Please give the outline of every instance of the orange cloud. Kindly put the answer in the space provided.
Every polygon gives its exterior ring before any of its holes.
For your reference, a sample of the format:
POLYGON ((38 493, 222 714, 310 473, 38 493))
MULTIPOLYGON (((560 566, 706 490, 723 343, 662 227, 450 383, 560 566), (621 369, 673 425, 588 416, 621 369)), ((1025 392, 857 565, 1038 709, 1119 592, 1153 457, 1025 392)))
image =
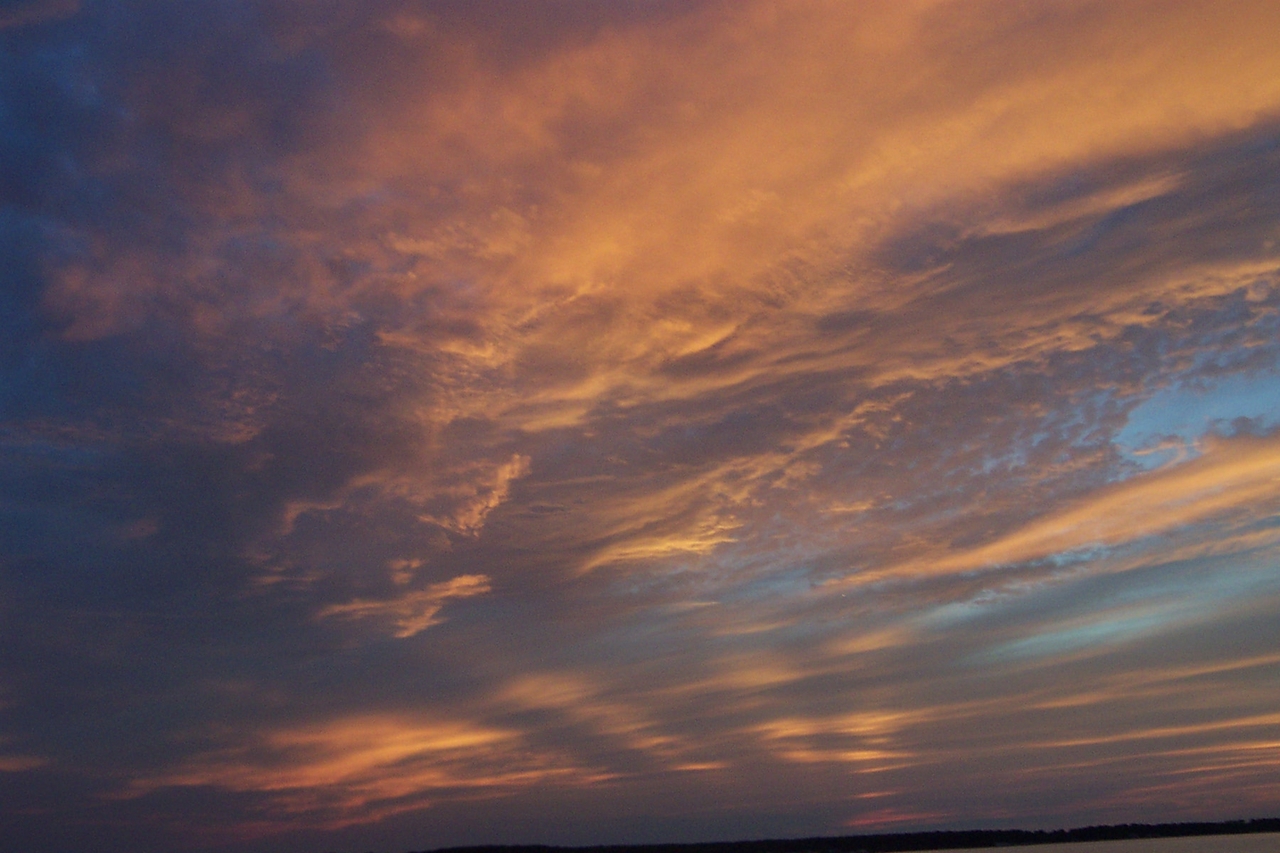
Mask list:
POLYGON ((471 597, 489 592, 491 588, 490 579, 483 575, 460 575, 448 581, 430 585, 426 588, 405 593, 394 599, 382 601, 360 599, 323 608, 316 616, 321 619, 334 617, 347 620, 372 619, 391 622, 395 627, 394 636, 398 638, 408 638, 443 620, 436 616, 449 600, 471 597))
POLYGON ((43 767, 49 763, 48 759, 40 756, 22 755, 0 755, 0 772, 16 773, 43 767))
POLYGON ((369 714, 275 728, 244 738, 241 746, 196 756, 178 769, 135 779, 127 794, 138 797, 160 788, 200 786, 268 794, 281 828, 304 816, 308 825, 332 828, 375 821, 392 814, 429 807, 437 799, 480 794, 502 795, 531 785, 552 783, 581 785, 600 780, 600 774, 548 753, 528 748, 517 732, 461 721, 427 720, 405 715, 369 714))
MULTIPOLYGON (((544 429, 579 422, 601 396, 629 402, 682 398, 776 374, 779 357, 812 347, 787 320, 855 305, 866 311, 892 310, 912 300, 911 282, 878 283, 872 269, 850 280, 836 272, 859 264, 892 229, 930 207, 945 204, 983 205, 1000 187, 1061 168, 1159 150, 1249 125, 1280 110, 1273 44, 1258 35, 1276 22, 1269 4, 1250 4, 1231 16, 1206 15, 1198 5, 1115 8, 1101 15, 1033 21, 1006 7, 806 5, 779 10, 746 3, 713 22, 698 18, 613 34, 589 45, 408 108, 414 117, 384 127, 378 137, 379 169, 406 179, 421 178, 422 149, 449 144, 546 196, 534 209, 513 210, 506 195, 478 207, 463 225, 422 220, 425 237, 396 232, 397 250, 430 265, 466 257, 484 300, 478 320, 482 343, 457 351, 479 369, 505 368, 523 375, 519 394, 476 395, 473 410, 503 415, 520 428, 544 429), (574 110, 614 120, 630 134, 611 148, 592 147, 588 129, 574 123, 574 110), (704 353, 737 366, 716 374, 676 374, 664 369, 704 353)), ((1177 178, 1162 176, 1057 211, 1058 221, 1135 203, 1176 187, 1177 178)), ((852 363, 879 364, 884 352, 852 354, 852 363)), ((1053 349, 1065 343, 1050 334, 1040 345, 1053 349)), ((991 229, 1007 228, 996 209, 991 229)), ((1048 227, 1042 218, 1015 227, 1048 227)))
MULTIPOLYGON (((887 577, 913 577, 954 574, 1017 564, 1091 547, 1113 547, 1193 524, 1220 518, 1253 520, 1267 514, 1280 494, 1280 440, 1244 438, 1208 441, 1200 458, 1140 476, 1098 491, 1067 508, 1053 512, 990 543, 958 553, 938 553, 858 576, 851 581, 862 584, 887 577)), ((1258 537, 1248 537, 1246 543, 1254 543, 1258 537)))

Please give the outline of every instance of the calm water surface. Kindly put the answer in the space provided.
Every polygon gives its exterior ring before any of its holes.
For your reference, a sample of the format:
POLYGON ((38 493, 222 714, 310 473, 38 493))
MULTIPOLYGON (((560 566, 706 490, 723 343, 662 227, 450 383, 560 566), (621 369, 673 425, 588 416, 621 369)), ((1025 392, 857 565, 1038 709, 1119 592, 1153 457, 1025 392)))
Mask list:
MULTIPOLYGON (((1040 851, 1044 853, 1280 853, 1280 833, 1123 840, 1039 845, 1020 847, 998 848, 1019 851, 1040 851)), ((997 848, 982 848, 989 851, 997 848)))

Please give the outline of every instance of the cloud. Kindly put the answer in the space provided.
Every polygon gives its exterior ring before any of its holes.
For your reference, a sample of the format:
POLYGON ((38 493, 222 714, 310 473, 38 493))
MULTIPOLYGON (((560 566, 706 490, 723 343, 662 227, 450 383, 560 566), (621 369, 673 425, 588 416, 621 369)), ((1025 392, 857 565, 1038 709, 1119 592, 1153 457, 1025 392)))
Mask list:
POLYGON ((17 755, 2 755, 0 759, 0 772, 17 773, 42 767, 49 763, 47 759, 39 756, 17 755))
POLYGON ((490 579, 484 575, 459 575, 451 580, 431 585, 425 589, 404 593, 398 598, 388 601, 377 601, 357 599, 347 603, 327 606, 316 615, 321 619, 333 617, 350 620, 370 618, 389 621, 395 626, 394 636, 401 639, 411 637, 438 623, 437 614, 449 600, 477 596, 491 591, 490 579))
POLYGON ((437 523, 449 530, 472 535, 479 533, 488 514, 507 499, 513 481, 528 474, 530 469, 530 458, 516 454, 507 462, 497 466, 488 482, 470 483, 463 487, 466 496, 453 518, 439 519, 428 516, 423 519, 437 523))
POLYGON ((428 720, 392 715, 366 715, 252 732, 246 739, 253 747, 240 746, 196 756, 186 765, 160 775, 136 779, 125 796, 139 798, 161 788, 210 786, 240 792, 264 793, 272 805, 269 817, 257 835, 292 826, 336 828, 430 806, 437 799, 500 795, 531 784, 583 785, 600 780, 598 774, 524 747, 517 733, 475 725, 466 721, 428 720), (479 764, 486 764, 489 770, 477 773, 479 764))
POLYGON ((1267 517, 1272 501, 1277 497, 1280 468, 1280 445, 1273 439, 1242 438, 1210 440, 1199 458, 1152 472, 1103 489, 1074 505, 1052 513, 979 548, 936 556, 857 579, 862 583, 888 576, 924 576, 995 568, 1058 556, 1065 557, 1081 549, 1113 548, 1188 525, 1210 521, 1232 526, 1267 517))

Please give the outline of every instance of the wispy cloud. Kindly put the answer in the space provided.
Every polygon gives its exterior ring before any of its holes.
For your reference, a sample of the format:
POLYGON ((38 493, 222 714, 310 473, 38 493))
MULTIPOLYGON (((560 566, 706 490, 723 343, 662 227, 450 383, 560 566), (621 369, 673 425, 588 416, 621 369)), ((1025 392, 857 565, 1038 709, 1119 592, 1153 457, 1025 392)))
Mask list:
POLYGON ((1056 557, 1064 558, 1082 550, 1112 548, 1189 525, 1211 521, 1228 530, 1248 522, 1271 517, 1280 488, 1280 457, 1275 440, 1242 437, 1231 440, 1210 440, 1201 457, 1100 489, 1074 505, 1039 519, 996 540, 973 549, 928 556, 905 566, 886 567, 882 574, 873 572, 857 575, 857 582, 870 582, 894 575, 910 576, 970 572, 1056 557))
POLYGON ((441 621, 436 615, 452 599, 467 598, 489 592, 491 588, 489 577, 482 575, 461 575, 448 581, 431 585, 425 589, 405 593, 391 600, 381 601, 357 599, 347 603, 330 605, 319 611, 318 617, 322 619, 332 617, 351 620, 368 618, 390 622, 395 626, 394 636, 401 638, 410 637, 441 621))

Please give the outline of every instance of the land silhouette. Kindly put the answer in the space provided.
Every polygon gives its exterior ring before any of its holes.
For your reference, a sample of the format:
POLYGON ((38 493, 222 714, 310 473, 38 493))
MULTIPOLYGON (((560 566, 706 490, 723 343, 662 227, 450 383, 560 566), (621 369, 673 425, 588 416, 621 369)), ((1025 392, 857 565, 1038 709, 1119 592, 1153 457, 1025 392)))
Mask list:
POLYGON ((912 851, 1019 846, 1095 841, 1280 832, 1280 817, 1230 821, 1103 825, 1053 830, 959 830, 717 842, 625 845, 574 846, 534 845, 485 845, 441 848, 421 853, 551 853, 556 850, 577 853, 891 853, 895 851, 912 851))

